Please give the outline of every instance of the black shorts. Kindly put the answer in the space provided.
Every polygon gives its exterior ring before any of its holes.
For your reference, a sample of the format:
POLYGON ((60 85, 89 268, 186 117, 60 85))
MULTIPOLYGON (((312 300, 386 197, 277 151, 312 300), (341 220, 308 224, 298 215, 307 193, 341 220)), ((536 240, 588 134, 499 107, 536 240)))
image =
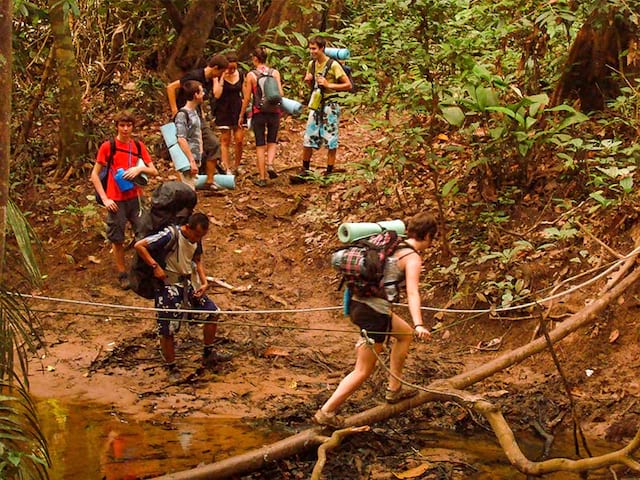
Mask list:
POLYGON ((365 329, 369 338, 373 339, 375 343, 383 343, 387 337, 387 332, 391 332, 391 315, 381 313, 368 306, 367 304, 351 299, 349 307, 351 321, 361 329, 365 329))
POLYGON ((263 146, 266 144, 276 144, 280 119, 280 113, 266 113, 260 112, 254 114, 251 120, 251 124, 255 137, 256 146, 263 146), (266 131, 266 137, 265 134, 265 129, 266 131))

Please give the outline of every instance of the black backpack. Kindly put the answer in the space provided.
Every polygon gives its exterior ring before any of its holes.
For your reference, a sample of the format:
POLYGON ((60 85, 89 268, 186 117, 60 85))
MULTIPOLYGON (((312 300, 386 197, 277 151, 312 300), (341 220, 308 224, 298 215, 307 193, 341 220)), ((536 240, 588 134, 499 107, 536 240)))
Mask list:
POLYGON ((253 102, 254 104, 260 112, 269 113, 277 112, 278 111, 282 101, 277 81, 273 75, 273 69, 270 68, 266 73, 256 70, 252 71, 256 77, 257 83, 256 93, 253 102))
MULTIPOLYGON (((169 227, 174 229, 172 238, 162 251, 150 251, 155 260, 164 268, 167 255, 174 249, 178 238, 178 227, 187 222, 197 203, 197 196, 195 191, 186 184, 176 181, 170 181, 162 184, 153 192, 151 200, 151 207, 143 213, 141 230, 135 240, 139 240, 169 227)), ((156 289, 160 287, 161 283, 153 274, 153 269, 136 253, 129 271, 130 288, 137 294, 148 299, 154 299, 156 289)))
MULTIPOLYGON (((356 85, 353 78, 352 71, 351 67, 339 61, 329 57, 327 63, 323 72, 324 77, 330 70, 333 62, 338 62, 341 66, 348 78, 351 84, 351 88, 345 92, 353 93, 356 89, 356 85)), ((313 78, 315 78, 316 72, 316 61, 313 61, 311 67, 310 72, 313 78)), ((341 94, 342 92, 336 92, 341 94)))
MULTIPOLYGON (((110 151, 109 156, 107 160, 105 168, 102 169, 99 174, 99 179, 102 185, 106 194, 109 175, 109 171, 111 168, 116 151, 122 151, 120 152, 130 153, 129 151, 116 148, 115 138, 110 140, 110 151)), ((136 158, 141 158, 141 148, 139 140, 134 140, 135 146, 136 144, 137 154, 136 158)), ((102 206, 104 205, 102 199, 95 189, 95 198, 97 203, 102 206)))

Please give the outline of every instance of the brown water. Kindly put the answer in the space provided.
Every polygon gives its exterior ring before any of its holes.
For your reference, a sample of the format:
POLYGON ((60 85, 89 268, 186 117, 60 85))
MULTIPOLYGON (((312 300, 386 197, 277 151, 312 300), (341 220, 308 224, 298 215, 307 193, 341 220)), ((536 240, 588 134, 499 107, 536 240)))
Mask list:
MULTIPOLYGON (((289 433, 269 431, 264 427, 256 427, 238 419, 228 418, 173 419, 171 423, 137 422, 110 411, 108 407, 83 403, 67 403, 54 399, 38 401, 38 409, 44 432, 48 440, 53 464, 50 480, 132 480, 151 477, 192 468, 201 463, 211 463, 284 438, 289 433)), ((466 465, 464 477, 442 477, 452 480, 487 480, 502 479, 525 480, 526 476, 511 468, 493 434, 466 436, 452 431, 424 430, 417 434, 426 445, 414 458, 425 463, 447 465, 466 465)), ((518 434, 517 441, 529 459, 535 459, 541 452, 543 442, 532 435, 518 434)), ((573 442, 569 434, 557 438, 550 456, 574 458, 573 442)), ((588 445, 595 456, 622 447, 591 439, 588 445)), ((579 475, 564 472, 546 476, 546 480, 580 480, 579 475)), ((588 480, 612 479, 611 473, 606 470, 589 472, 588 480)))
POLYGON ((38 412, 47 439, 52 460, 51 480, 131 480, 151 477, 192 468, 202 462, 210 463, 283 438, 288 434, 269 431, 262 427, 257 428, 234 418, 203 418, 195 420, 174 419, 170 424, 150 422, 136 422, 109 411, 107 407, 97 405, 63 403, 56 399, 38 401, 38 412))

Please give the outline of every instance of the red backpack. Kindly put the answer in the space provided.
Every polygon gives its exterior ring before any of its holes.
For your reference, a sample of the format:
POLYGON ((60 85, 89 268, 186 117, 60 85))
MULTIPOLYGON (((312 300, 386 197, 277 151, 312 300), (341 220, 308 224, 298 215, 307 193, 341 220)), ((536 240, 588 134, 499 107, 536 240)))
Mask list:
POLYGON ((347 247, 337 250, 332 257, 332 265, 342 273, 343 279, 342 283, 346 282, 352 293, 362 297, 376 297, 385 298, 383 278, 385 265, 388 258, 392 256, 399 246, 404 243, 404 239, 393 230, 385 230, 380 233, 352 242, 347 247))

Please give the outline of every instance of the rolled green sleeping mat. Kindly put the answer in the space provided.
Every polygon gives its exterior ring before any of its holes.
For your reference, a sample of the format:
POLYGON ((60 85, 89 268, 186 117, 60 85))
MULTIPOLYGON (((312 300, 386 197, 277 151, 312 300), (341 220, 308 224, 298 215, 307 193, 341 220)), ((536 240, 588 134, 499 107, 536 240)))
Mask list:
POLYGON ((374 234, 379 233, 383 230, 392 230, 401 235, 405 235, 405 223, 401 220, 392 220, 390 221, 383 221, 375 223, 361 222, 363 223, 345 223, 341 224, 338 230, 338 236, 340 241, 344 243, 349 243, 354 241, 374 234))

